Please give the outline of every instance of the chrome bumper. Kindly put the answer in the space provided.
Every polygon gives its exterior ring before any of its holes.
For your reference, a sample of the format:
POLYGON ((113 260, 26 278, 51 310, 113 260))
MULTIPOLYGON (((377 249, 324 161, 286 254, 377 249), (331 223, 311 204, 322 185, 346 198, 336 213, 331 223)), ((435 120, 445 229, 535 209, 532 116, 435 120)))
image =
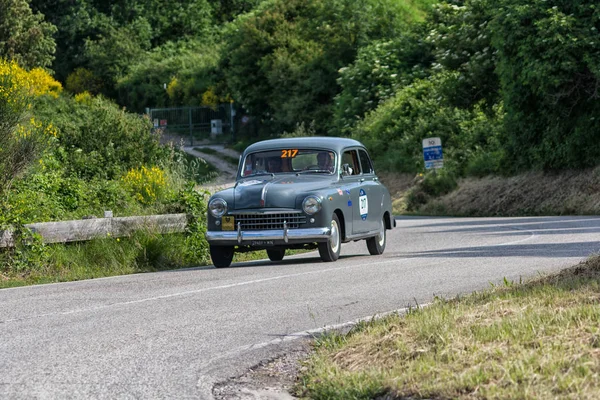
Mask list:
POLYGON ((252 242, 256 242, 273 241, 273 244, 301 243, 320 242, 327 241, 331 235, 331 228, 316 228, 288 229, 285 225, 283 230, 260 230, 242 231, 238 225, 238 231, 207 231, 205 235, 206 239, 210 244, 233 245, 252 245, 252 242))

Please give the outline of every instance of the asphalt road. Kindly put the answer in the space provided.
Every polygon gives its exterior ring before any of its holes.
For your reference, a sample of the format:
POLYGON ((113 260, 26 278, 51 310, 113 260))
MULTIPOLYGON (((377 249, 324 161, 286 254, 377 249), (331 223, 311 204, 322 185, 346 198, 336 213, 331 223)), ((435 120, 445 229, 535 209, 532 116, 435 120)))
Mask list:
POLYGON ((515 280, 572 265, 600 249, 600 217, 562 217, 558 218, 471 219, 403 218, 398 220, 398 227, 388 235, 387 248, 383 256, 369 256, 364 242, 343 245, 341 258, 335 263, 321 263, 315 253, 289 258, 280 263, 262 262, 234 264, 232 268, 219 270, 209 267, 32 287, 0 290, 0 398, 209 398, 213 383, 242 372, 262 359, 283 351, 303 332, 429 301, 436 295, 449 297, 483 288, 506 277, 515 280))

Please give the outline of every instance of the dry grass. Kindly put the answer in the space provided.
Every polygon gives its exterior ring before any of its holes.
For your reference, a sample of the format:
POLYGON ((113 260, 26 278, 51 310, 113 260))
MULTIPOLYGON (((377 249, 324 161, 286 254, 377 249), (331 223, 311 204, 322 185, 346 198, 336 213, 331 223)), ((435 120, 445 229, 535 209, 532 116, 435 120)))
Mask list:
POLYGON ((600 391, 600 257, 595 257, 571 269, 524 284, 508 283, 504 286, 450 301, 438 299, 428 308, 414 311, 405 316, 394 316, 363 325, 348 335, 330 335, 321 341, 314 356, 310 359, 298 389, 300 393, 311 398, 362 399, 382 397, 388 398, 529 399, 552 398, 595 399, 600 391))
POLYGON ((445 196, 432 200, 418 211, 425 214, 441 214, 460 216, 511 216, 534 215, 581 215, 600 214, 600 167, 590 170, 570 171, 553 174, 538 172, 532 172, 508 178, 498 177, 491 177, 480 179, 468 178, 461 181, 458 189, 445 196))
POLYGON ((396 215, 406 213, 406 196, 410 188, 414 185, 415 177, 413 174, 405 174, 387 173, 385 172, 378 174, 380 181, 387 187, 390 192, 392 199, 393 214, 396 215))

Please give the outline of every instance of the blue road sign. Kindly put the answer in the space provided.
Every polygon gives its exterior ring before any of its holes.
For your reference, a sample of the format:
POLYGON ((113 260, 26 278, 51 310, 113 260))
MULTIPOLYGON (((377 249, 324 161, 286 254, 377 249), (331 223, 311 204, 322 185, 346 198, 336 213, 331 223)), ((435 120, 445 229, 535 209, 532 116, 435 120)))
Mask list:
POLYGON ((439 168, 443 168, 443 154, 441 140, 440 138, 428 138, 423 140, 423 156, 425 164, 425 169, 439 168))

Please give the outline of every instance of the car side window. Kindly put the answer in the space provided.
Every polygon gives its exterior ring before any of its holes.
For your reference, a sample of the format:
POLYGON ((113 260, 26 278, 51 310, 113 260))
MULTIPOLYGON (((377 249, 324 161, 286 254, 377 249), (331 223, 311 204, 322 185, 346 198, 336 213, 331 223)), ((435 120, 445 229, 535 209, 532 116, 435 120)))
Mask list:
POLYGON ((363 150, 359 150, 359 155, 363 173, 366 174, 370 174, 374 173, 374 172, 371 161, 367 153, 363 150))
POLYGON ((352 171, 352 175, 358 175, 361 173, 359 160, 358 155, 356 150, 348 150, 343 153, 342 158, 342 165, 347 164, 351 167, 352 171))

